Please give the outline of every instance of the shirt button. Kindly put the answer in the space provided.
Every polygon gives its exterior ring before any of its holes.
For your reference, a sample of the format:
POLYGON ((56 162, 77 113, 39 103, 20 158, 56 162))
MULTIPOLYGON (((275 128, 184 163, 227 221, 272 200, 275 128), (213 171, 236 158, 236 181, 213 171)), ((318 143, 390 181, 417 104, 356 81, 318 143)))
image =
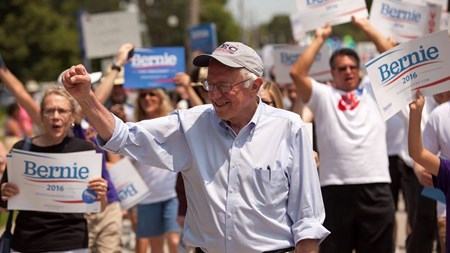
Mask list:
POLYGON ((227 236, 227 240, 232 240, 231 236, 227 236))
POLYGON ((230 214, 229 212, 227 215, 228 218, 231 218, 232 216, 231 212, 230 214))
POLYGON ((229 192, 232 193, 235 191, 232 189, 230 189, 229 192))

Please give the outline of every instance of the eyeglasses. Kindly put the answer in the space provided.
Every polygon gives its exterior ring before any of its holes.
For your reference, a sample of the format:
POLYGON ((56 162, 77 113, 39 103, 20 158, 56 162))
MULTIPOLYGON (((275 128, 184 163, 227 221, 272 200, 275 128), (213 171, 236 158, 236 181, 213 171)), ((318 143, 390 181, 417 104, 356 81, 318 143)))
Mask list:
POLYGON ((357 70, 358 68, 359 67, 354 65, 351 65, 347 66, 342 66, 334 68, 336 69, 340 72, 345 72, 349 67, 351 71, 357 70))
POLYGON ((155 96, 157 96, 156 93, 152 92, 154 91, 150 91, 148 92, 143 92, 139 93, 139 98, 146 98, 147 96, 148 95, 152 97, 155 96))
POLYGON ((274 101, 266 100, 261 99, 262 102, 268 105, 272 106, 276 105, 274 103, 274 101))
POLYGON ((48 117, 54 116, 56 111, 60 116, 67 116, 70 112, 71 114, 72 110, 59 108, 50 108, 43 110, 43 114, 48 117))
POLYGON ((233 87, 234 87, 242 83, 249 81, 251 78, 251 77, 244 80, 234 83, 235 84, 229 83, 213 83, 209 82, 206 80, 202 82, 203 86, 203 88, 207 91, 214 91, 212 90, 217 89, 222 93, 227 93, 231 91, 233 87))

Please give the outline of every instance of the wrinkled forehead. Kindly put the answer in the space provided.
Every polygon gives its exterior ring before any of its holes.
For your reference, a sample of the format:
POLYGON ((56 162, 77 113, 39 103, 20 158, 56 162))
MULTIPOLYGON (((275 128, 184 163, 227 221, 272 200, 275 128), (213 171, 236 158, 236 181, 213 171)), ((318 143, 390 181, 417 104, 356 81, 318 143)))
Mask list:
POLYGON ((53 93, 49 93, 51 94, 47 94, 43 99, 43 103, 42 104, 44 108, 43 109, 49 105, 53 106, 57 106, 66 108, 70 109, 71 105, 69 99, 62 95, 53 93))

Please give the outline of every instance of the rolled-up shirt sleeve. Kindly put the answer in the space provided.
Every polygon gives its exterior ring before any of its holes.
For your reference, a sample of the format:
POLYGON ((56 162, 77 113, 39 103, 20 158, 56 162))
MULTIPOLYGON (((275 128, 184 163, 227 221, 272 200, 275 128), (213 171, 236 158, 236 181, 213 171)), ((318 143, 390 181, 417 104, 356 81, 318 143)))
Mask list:
POLYGON ((174 171, 179 171, 183 168, 186 168, 191 158, 191 154, 180 123, 178 110, 171 114, 171 115, 150 120, 144 120, 139 122, 127 123, 123 123, 120 119, 115 116, 115 128, 110 140, 106 141, 97 136, 97 141, 100 147, 108 151, 129 156, 145 164, 174 171))
POLYGON ((305 239, 316 239, 320 242, 324 240, 330 233, 322 224, 325 218, 325 211, 322 198, 317 168, 314 160, 312 146, 307 134, 306 127, 302 126, 296 134, 296 138, 292 144, 293 160, 293 165, 290 172, 290 191, 288 199, 288 213, 293 222, 292 227, 292 231, 295 243, 305 239))

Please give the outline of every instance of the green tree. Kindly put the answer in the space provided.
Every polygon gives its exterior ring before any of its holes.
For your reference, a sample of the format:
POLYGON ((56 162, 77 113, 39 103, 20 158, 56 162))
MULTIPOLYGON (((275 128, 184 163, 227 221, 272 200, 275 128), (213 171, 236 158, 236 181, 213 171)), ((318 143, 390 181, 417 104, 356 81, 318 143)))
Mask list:
MULTIPOLYGON (((104 0, 100 1, 80 0, 35 0, 31 1, 21 0, 0 1, 0 53, 9 68, 22 80, 34 79, 38 81, 50 81, 55 80, 59 73, 67 67, 81 62, 80 41, 77 19, 77 12, 82 9, 92 14, 119 10, 132 0, 104 0)), ((147 32, 143 34, 144 46, 162 46, 185 45, 189 23, 187 21, 189 13, 189 1, 183 0, 137 0, 146 27, 147 32), (167 22, 169 16, 177 17, 179 21, 178 25, 170 27, 167 22)), ((239 32, 239 28, 232 16, 225 8, 226 0, 218 0, 214 1, 200 0, 200 23, 214 22, 217 27, 219 43, 226 40, 237 40, 239 32)), ((92 65, 97 66, 97 60, 92 65)))
POLYGON ((57 0, 36 0, 32 1, 20 0, 0 1, 0 52, 0 53, 9 68, 22 80, 34 79, 38 81, 44 81, 55 80, 59 73, 66 68, 81 61, 80 50, 80 40, 77 28, 77 21, 76 14, 79 9, 84 9, 91 13, 117 10, 119 6, 119 0, 90 1, 68 0, 63 1, 57 0))
MULTIPOLYGON (((256 40, 259 46, 266 44, 285 43, 291 43, 293 40, 289 16, 287 15, 277 15, 279 16, 274 16, 270 22, 262 25, 253 31, 254 34, 257 34, 256 40)), ((355 41, 367 41, 368 37, 364 33, 358 29, 355 29, 354 25, 350 23, 345 24, 337 25, 333 27, 333 36, 341 38, 347 35, 351 36, 355 41)), ((366 0, 366 4, 370 13, 370 8, 372 4, 372 0, 366 0)))
MULTIPOLYGON (((189 1, 183 0, 155 0, 151 1, 143 0, 139 0, 139 7, 144 17, 147 30, 147 34, 144 35, 144 40, 148 46, 175 46, 186 45, 187 32, 190 25, 189 20, 189 1), (169 27, 168 20, 170 16, 178 18, 179 24, 173 27, 169 27)), ((238 39, 239 35, 239 27, 230 12, 225 9, 226 0, 218 0, 214 1, 206 0, 201 0, 199 8, 200 10, 200 23, 215 23, 217 28, 218 38, 219 43, 225 41, 238 39)))
POLYGON ((293 42, 292 30, 291 29, 290 19, 288 15, 278 15, 274 16, 270 22, 259 27, 259 31, 255 30, 254 33, 258 35, 259 39, 257 39, 257 43, 260 47, 266 44, 284 44, 293 42))
POLYGON ((200 17, 201 23, 214 23, 216 24, 218 44, 227 41, 235 41, 239 40, 239 25, 231 13, 224 8, 227 1, 225 0, 218 0, 214 1, 206 0, 201 0, 201 8, 200 17))

